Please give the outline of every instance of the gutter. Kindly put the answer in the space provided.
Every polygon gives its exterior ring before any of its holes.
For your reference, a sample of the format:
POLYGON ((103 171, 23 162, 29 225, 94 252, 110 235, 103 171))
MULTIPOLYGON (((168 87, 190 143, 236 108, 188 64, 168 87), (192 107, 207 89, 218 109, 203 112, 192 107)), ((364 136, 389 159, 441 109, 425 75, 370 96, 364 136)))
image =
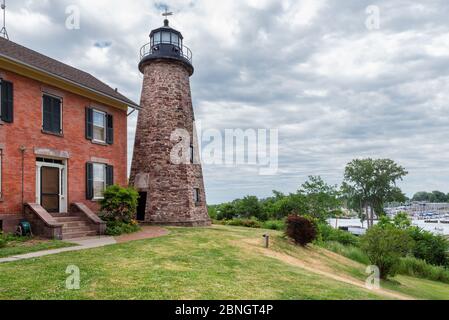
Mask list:
POLYGON ((140 110, 141 108, 140 106, 134 103, 130 104, 130 102, 124 101, 120 99, 101 92, 81 84, 74 81, 39 68, 10 57, 0 53, 0 57, 5 59, 27 67, 31 69, 51 76, 60 80, 62 80, 71 84, 89 91, 101 96, 111 99, 124 104, 134 109, 135 110, 140 110))

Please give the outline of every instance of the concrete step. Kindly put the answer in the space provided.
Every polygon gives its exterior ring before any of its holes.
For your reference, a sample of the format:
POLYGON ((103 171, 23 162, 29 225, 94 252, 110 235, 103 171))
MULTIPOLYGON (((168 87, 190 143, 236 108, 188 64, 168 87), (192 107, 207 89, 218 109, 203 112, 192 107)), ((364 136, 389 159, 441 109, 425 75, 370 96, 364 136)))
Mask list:
POLYGON ((73 217, 56 217, 55 220, 60 223, 78 222, 82 222, 85 221, 84 219, 80 217, 76 217, 72 216, 73 217))
POLYGON ((62 230, 63 234, 79 232, 88 232, 95 231, 97 230, 93 227, 89 226, 83 226, 81 227, 75 227, 63 228, 62 230))
POLYGON ((75 221, 73 222, 67 222, 63 223, 63 228, 72 228, 83 227, 87 227, 92 226, 92 223, 91 223, 87 221, 75 221))
POLYGON ((84 231, 82 232, 68 232, 70 233, 63 232, 63 240, 74 239, 87 237, 96 236, 98 232, 94 231, 87 231, 89 232, 84 231))

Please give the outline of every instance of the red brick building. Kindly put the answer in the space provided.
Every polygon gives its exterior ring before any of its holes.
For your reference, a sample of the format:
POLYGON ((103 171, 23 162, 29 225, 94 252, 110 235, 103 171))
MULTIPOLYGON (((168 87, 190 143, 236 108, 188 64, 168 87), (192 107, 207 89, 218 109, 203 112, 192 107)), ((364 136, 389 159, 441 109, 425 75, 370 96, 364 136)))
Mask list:
POLYGON ((98 202, 105 187, 110 184, 127 185, 127 108, 140 108, 136 104, 91 75, 4 39, 0 38, 1 117, 0 126, 0 229, 11 232, 24 216, 31 221, 35 232, 62 239, 64 231, 74 237, 87 230, 101 232, 99 228, 88 225, 101 223, 91 214, 98 209, 98 202))

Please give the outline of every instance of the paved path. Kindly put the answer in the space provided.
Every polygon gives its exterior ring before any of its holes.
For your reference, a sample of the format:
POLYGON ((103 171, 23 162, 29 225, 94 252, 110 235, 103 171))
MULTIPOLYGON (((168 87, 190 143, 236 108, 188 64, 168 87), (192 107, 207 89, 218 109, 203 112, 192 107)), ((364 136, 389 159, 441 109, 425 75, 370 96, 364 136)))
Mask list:
POLYGON ((123 243, 138 240, 149 239, 163 236, 168 234, 169 232, 165 229, 158 227, 144 226, 142 230, 136 233, 128 235, 124 235, 116 238, 104 236, 105 237, 90 237, 78 239, 73 239, 66 241, 78 245, 78 246, 56 249, 36 252, 4 258, 0 258, 0 263, 12 262, 16 261, 36 258, 51 255, 67 252, 78 251, 95 248, 97 248, 118 243, 123 243))

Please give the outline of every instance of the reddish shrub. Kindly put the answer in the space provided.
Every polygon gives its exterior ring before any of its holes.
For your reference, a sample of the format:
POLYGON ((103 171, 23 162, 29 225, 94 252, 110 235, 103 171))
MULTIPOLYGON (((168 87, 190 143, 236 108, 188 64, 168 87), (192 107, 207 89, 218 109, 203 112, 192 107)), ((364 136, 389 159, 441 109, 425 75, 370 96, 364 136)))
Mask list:
POLYGON ((295 241, 295 243, 304 246, 314 241, 317 237, 317 229, 314 223, 308 219, 297 215, 290 215, 287 219, 287 226, 286 233, 288 237, 295 241))

